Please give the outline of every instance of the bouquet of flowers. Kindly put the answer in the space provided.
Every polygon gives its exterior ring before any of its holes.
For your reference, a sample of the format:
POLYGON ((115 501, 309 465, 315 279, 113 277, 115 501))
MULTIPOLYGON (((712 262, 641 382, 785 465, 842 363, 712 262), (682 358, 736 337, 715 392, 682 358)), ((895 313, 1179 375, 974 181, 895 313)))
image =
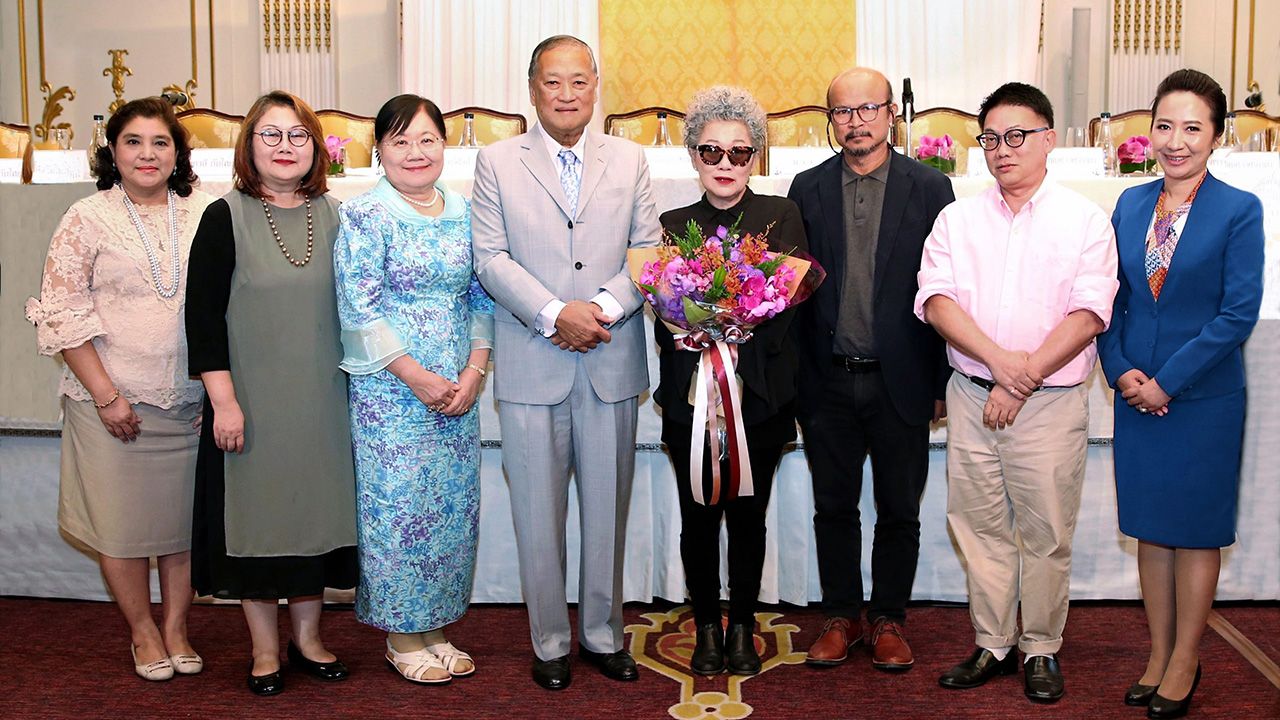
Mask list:
POLYGON ((1122 174, 1145 173, 1153 170, 1156 162, 1154 158, 1148 159, 1147 152, 1151 145, 1149 138, 1143 135, 1135 135, 1126 140, 1117 150, 1117 157, 1119 164, 1119 169, 1122 174))
POLYGON ((674 334, 679 345, 702 353, 691 391, 694 416, 691 463, 694 500, 703 504, 715 504, 721 497, 719 458, 729 459, 730 477, 723 497, 752 496, 753 489, 741 412, 741 382, 732 374, 737 355, 730 346, 748 342, 755 326, 809 297, 826 275, 814 261, 768 250, 767 233, 751 234, 739 232, 738 221, 731 228, 720 227, 708 238, 696 222, 690 221, 681 235, 665 234, 661 246, 628 251, 628 263, 633 280, 656 314, 674 334), (712 459, 712 491, 709 500, 704 497, 702 483, 703 429, 707 428, 712 459))
POLYGON ((330 134, 325 137, 325 145, 329 158, 329 169, 327 174, 331 176, 343 176, 345 169, 345 152, 344 148, 351 140, 351 138, 345 138, 330 134))
POLYGON ((948 133, 936 138, 928 135, 921 136, 917 152, 917 159, 921 162, 934 168, 947 175, 954 175, 956 167, 956 148, 952 137, 948 133))

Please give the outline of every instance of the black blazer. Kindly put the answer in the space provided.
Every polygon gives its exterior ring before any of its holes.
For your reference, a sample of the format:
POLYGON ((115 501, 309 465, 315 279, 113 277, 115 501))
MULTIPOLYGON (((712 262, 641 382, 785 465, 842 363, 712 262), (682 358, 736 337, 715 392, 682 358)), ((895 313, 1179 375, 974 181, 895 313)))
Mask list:
MULTIPOLYGON (((796 388, 797 357, 789 330, 796 308, 791 308, 757 325, 750 341, 739 346, 737 373, 743 380, 742 410, 744 423, 749 427, 770 421, 768 426, 780 428, 777 440, 785 443, 795 436, 793 410, 796 388), (787 413, 787 418, 774 417, 781 412, 787 413)), ((703 199, 692 205, 662 213, 660 220, 665 230, 674 233, 682 232, 689 219, 697 221, 707 236, 713 235, 719 223, 729 227, 741 213, 741 231, 751 233, 762 232, 770 223, 774 224, 768 235, 769 249, 775 251, 806 250, 804 231, 795 205, 784 197, 754 194, 749 188, 740 202, 729 210, 717 210, 703 199)), ((655 339, 659 348, 660 383, 652 398, 663 410, 664 437, 671 422, 686 426, 674 431, 687 435, 692 424, 692 408, 686 400, 700 353, 676 349, 671 331, 659 319, 655 325, 655 339)))
MULTIPOLYGON (((934 169, 892 151, 876 252, 873 297, 873 326, 884 378, 894 406, 904 421, 912 425, 928 422, 933 416, 934 400, 945 400, 945 386, 951 372, 945 353, 945 343, 932 327, 915 318, 913 310, 923 246, 941 209, 956 199, 949 178, 934 169)), ((845 238, 842 181, 842 155, 838 155, 796 176, 787 195, 799 207, 811 253, 829 275, 811 300, 801 305, 793 327, 800 356, 799 413, 803 416, 806 406, 813 407, 833 368, 833 337, 837 324, 845 261, 845 238)))

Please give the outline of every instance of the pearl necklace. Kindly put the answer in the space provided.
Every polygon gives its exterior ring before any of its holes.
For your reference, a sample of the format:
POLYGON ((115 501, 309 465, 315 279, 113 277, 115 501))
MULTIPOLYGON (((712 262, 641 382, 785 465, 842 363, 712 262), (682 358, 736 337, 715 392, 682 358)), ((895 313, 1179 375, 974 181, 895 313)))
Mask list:
POLYGON ((180 279, 180 254, 178 244, 178 231, 176 218, 175 193, 171 188, 167 192, 168 227, 170 240, 171 260, 171 284, 164 284, 161 275, 161 265, 158 253, 154 247, 135 206, 122 185, 117 184, 121 191, 125 208, 140 238, 148 260, 153 286, 159 296, 164 299, 169 299, 175 296, 178 290, 180 279))
POLYGON ((314 242, 312 209, 310 199, 306 197, 305 201, 307 225, 307 247, 304 259, 299 261, 293 257, 283 242, 277 228, 266 200, 261 200, 264 211, 271 231, 279 248, 289 262, 294 266, 300 268, 306 265, 311 260, 314 242))
POLYGON ((397 189, 396 192, 407 202, 412 205, 425 209, 429 209, 435 206, 440 200, 442 195, 438 189, 433 186, 433 190, 435 191, 435 195, 430 202, 424 202, 413 199, 397 189))

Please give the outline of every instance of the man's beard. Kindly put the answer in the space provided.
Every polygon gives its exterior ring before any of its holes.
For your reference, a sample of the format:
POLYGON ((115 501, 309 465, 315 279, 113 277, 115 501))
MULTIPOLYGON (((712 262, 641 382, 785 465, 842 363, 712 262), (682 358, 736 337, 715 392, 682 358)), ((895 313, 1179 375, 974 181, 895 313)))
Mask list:
POLYGON ((865 157, 879 150, 884 143, 882 142, 864 148, 860 147, 850 148, 846 146, 843 151, 852 157, 857 158, 865 157))

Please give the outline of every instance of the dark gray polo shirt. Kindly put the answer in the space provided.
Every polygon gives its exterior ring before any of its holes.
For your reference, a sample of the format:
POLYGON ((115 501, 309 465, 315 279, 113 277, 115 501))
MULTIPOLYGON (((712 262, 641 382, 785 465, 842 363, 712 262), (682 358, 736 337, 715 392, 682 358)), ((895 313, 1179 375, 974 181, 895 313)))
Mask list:
POLYGON ((883 163, 868 175, 859 175, 842 161, 842 193, 846 252, 837 326, 833 346, 834 352, 841 355, 873 358, 878 356, 873 329, 873 296, 875 261, 882 210, 891 158, 887 155, 883 163))

